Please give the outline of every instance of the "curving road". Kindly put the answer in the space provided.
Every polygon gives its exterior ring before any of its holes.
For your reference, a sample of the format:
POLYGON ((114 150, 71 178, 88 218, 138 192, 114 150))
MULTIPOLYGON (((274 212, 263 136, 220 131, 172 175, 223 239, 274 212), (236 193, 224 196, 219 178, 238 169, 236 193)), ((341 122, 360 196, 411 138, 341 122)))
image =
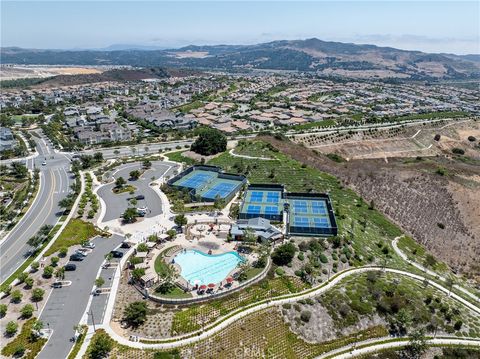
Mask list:
POLYGON ((6 280, 28 257, 29 251, 31 248, 27 243, 28 239, 35 235, 44 224, 55 225, 58 221, 62 213, 62 209, 58 206, 58 202, 67 195, 70 190, 70 186, 73 182, 73 175, 69 172, 70 162, 68 158, 63 154, 55 153, 53 149, 43 136, 39 138, 32 136, 37 145, 38 157, 27 159, 26 164, 29 169, 39 168, 40 183, 38 192, 30 208, 13 229, 9 232, 0 245, 0 282, 6 280), (42 165, 46 158, 47 165, 42 165))

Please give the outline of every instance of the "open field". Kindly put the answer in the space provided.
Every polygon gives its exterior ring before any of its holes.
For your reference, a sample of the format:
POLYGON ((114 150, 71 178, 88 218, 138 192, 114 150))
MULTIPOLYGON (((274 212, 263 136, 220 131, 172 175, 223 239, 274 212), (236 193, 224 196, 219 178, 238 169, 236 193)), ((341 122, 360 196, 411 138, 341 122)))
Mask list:
POLYGON ((60 75, 68 75, 91 74, 98 74, 106 70, 99 67, 69 67, 61 66, 63 67, 47 66, 1 66, 1 80, 12 80, 30 78, 43 78, 60 75))
MULTIPOLYGON (((336 153, 348 160, 357 159, 403 157, 415 157, 420 156, 424 157, 435 156, 460 145, 466 146, 468 150, 473 144, 466 139, 470 136, 480 138, 480 123, 466 120, 458 120, 458 122, 451 122, 443 121, 436 124, 412 126, 412 127, 354 131, 339 133, 333 132, 326 134, 302 134, 294 136, 293 140, 323 153, 336 153), (433 139, 438 133, 441 137, 439 141, 433 139)), ((468 154, 475 156, 475 151, 466 150, 468 154)))

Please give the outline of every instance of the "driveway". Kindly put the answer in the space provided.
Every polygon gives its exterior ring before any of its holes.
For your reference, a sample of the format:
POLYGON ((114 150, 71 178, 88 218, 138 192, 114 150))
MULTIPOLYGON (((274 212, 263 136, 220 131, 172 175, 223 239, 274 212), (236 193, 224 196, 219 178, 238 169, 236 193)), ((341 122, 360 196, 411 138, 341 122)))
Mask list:
MULTIPOLYGON (((87 306, 96 277, 99 269, 104 260, 104 255, 117 247, 125 238, 117 235, 113 235, 109 238, 96 237, 91 241, 96 244, 96 248, 81 262, 74 262, 77 266, 76 271, 69 272, 65 272, 65 280, 73 281, 71 286, 61 288, 53 290, 46 304, 40 317, 46 328, 52 329, 53 333, 46 345, 38 356, 39 359, 54 359, 66 358, 74 342, 70 341, 74 334, 73 327, 79 323, 87 306)), ((95 308, 96 315, 100 316, 104 312, 104 308, 95 308)), ((98 322, 104 318, 97 318, 94 312, 95 323, 98 322)), ((100 299, 108 298, 108 295, 100 295, 100 299)), ((105 288, 109 285, 106 277, 105 288)), ((101 305, 101 301, 95 304, 101 305)), ((88 322, 91 323, 91 317, 88 322)))
POLYGON ((129 207, 129 201, 139 195, 143 195, 145 199, 137 201, 136 208, 147 207, 148 211, 145 217, 149 218, 162 214, 162 209, 161 202, 158 196, 149 184, 153 178, 157 179, 168 173, 168 174, 174 170, 171 164, 160 161, 153 161, 151 169, 146 170, 138 180, 133 180, 129 179, 129 173, 134 170, 139 170, 143 167, 141 163, 133 163, 122 165, 112 173, 112 177, 116 179, 122 177, 127 180, 128 185, 132 185, 136 187, 135 194, 126 193, 116 194, 112 191, 116 184, 111 183, 101 187, 97 193, 102 198, 106 205, 106 211, 104 216, 100 221, 105 222, 120 218, 125 210, 129 207))

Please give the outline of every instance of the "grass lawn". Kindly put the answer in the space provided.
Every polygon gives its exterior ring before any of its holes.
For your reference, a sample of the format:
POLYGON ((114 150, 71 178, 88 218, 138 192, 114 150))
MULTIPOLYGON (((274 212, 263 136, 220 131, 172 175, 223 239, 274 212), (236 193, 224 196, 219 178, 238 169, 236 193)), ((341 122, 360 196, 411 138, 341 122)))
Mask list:
POLYGON ((71 219, 66 226, 62 232, 50 248, 45 254, 45 257, 57 252, 60 248, 65 247, 69 247, 75 245, 81 244, 82 241, 90 239, 98 235, 102 234, 92 223, 88 222, 78 219, 71 219))
POLYGON ((186 157, 181 154, 187 150, 179 150, 179 151, 167 153, 165 155, 168 159, 168 160, 181 163, 184 163, 188 165, 193 165, 197 163, 194 159, 187 157, 186 157))
POLYGON ((161 276, 165 275, 167 271, 167 265, 164 261, 163 258, 163 252, 156 257, 154 265, 155 269, 156 272, 161 276))
POLYGON ((157 294, 156 292, 156 295, 167 298, 178 299, 187 298, 191 298, 192 296, 192 294, 188 292, 184 292, 182 289, 177 286, 174 286, 172 290, 167 293, 157 294))

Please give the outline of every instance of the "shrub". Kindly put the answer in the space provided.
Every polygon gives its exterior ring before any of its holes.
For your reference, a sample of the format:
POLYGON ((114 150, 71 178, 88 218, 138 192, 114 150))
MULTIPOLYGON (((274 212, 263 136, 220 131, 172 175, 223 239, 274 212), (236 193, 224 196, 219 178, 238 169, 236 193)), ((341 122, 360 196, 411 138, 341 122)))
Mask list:
POLYGON ((27 319, 31 317, 32 316, 34 311, 34 307, 30 304, 26 304, 25 306, 21 308, 20 312, 23 318, 27 319))
POLYGON ((60 249, 58 253, 60 254, 58 254, 59 256, 60 257, 64 258, 66 256, 68 252, 68 248, 67 247, 64 247, 60 248, 60 249))
POLYGON ((32 271, 32 272, 36 272, 38 270, 39 266, 39 262, 35 261, 33 262, 32 262, 30 266, 32 271))
POLYGON ((54 272, 54 268, 51 266, 46 266, 44 269, 42 276, 45 278, 51 278, 54 272))
POLYGON ((459 320, 457 321, 456 321, 454 325, 454 329, 457 331, 460 330, 463 324, 464 323, 460 320, 459 320))
POLYGON ((320 261, 325 264, 328 263, 328 259, 325 254, 321 253, 319 256, 320 261))
POLYGON ((28 274, 29 273, 24 272, 20 273, 17 277, 17 279, 21 282, 19 283, 23 283, 28 276, 28 274))
POLYGON ((464 155, 465 153, 465 151, 463 149, 459 148, 453 148, 452 151, 452 153, 460 155, 464 155))
POLYGON ((468 136, 468 141, 473 142, 477 141, 476 140, 476 137, 472 136, 468 136))
POLYGON ((54 256, 54 257, 51 258, 51 266, 56 267, 59 261, 59 257, 54 256))
POLYGON ((305 322, 309 322, 311 317, 311 312, 306 310, 304 312, 303 310, 300 316, 301 320, 305 322))
POLYGON ((278 267, 277 269, 276 267, 275 273, 280 276, 283 276, 285 273, 284 269, 280 267, 278 267))
POLYGON ((24 282, 25 282, 25 284, 27 288, 31 288, 33 286, 34 282, 33 278, 29 277, 27 277, 24 282))
POLYGON ((15 303, 19 303, 22 299, 23 295, 20 291, 21 290, 14 290, 11 294, 11 301, 15 303))
POLYGON ((16 357, 23 357, 24 354, 26 349, 25 350, 25 346, 22 344, 18 344, 14 349, 13 356, 16 357))
POLYGON ((35 288, 34 290, 33 288, 31 300, 34 302, 38 302, 42 300, 43 300, 43 295, 44 297, 45 292, 43 289, 39 288, 35 288))
POLYGON ((137 247, 137 252, 147 252, 148 250, 148 245, 147 247, 146 243, 140 243, 137 247))
POLYGON ((2 318, 6 315, 8 307, 7 304, 2 303, 1 305, 0 303, 0 318, 2 318))
POLYGON ((5 331, 8 336, 12 336, 16 333, 18 329, 18 325, 17 322, 13 321, 9 321, 6 326, 6 330, 5 331))

